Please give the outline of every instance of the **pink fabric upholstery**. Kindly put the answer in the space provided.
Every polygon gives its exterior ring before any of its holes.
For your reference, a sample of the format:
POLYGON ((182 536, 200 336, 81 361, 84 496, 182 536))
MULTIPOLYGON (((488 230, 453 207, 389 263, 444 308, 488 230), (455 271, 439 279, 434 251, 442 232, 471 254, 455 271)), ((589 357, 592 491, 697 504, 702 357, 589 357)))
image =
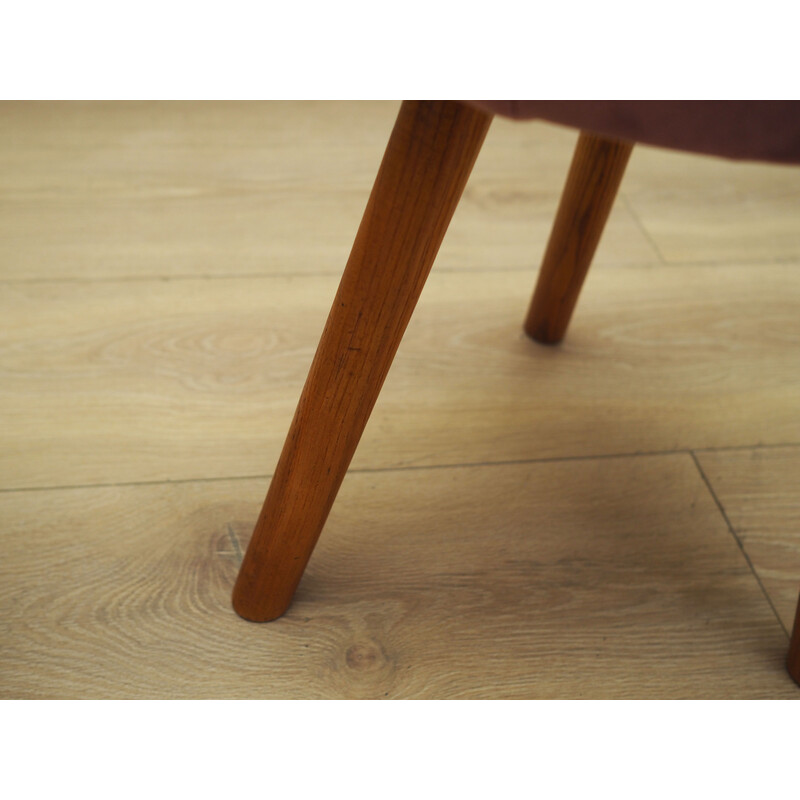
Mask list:
POLYGON ((496 114, 517 119, 539 119, 597 133, 607 137, 668 148, 738 159, 800 164, 800 101, 526 101, 498 100, 494 101, 467 101, 473 105, 496 114))

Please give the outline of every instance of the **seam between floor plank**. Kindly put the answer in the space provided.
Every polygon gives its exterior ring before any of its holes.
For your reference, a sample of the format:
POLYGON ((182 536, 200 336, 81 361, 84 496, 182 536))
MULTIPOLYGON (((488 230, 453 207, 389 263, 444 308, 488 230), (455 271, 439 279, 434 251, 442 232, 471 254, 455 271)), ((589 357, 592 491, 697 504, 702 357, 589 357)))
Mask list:
MULTIPOLYGON (((343 269, 337 268, 329 271, 297 272, 264 272, 219 274, 209 273, 165 275, 161 274, 104 276, 57 276, 0 278, 0 285, 34 285, 47 283, 60 284, 159 282, 198 280, 248 280, 323 278, 341 277, 343 269)), ((775 257, 753 257, 745 260, 675 261, 644 260, 631 263, 598 265, 595 269, 650 269, 663 267, 676 268, 725 268, 729 267, 799 265, 800 259, 792 256, 775 257)), ((533 258, 531 264, 513 267, 472 267, 460 268, 434 265, 433 271, 444 274, 465 275, 494 275, 503 273, 529 272, 537 267, 533 258)))
POLYGON ((643 224, 638 215, 633 208, 630 200, 625 193, 620 192, 619 198, 633 219, 636 226, 640 232, 654 251, 663 266, 668 262, 652 237, 643 224))
MULTIPOLYGON (((586 461, 613 459, 666 456, 682 454, 694 457, 694 453, 763 449, 771 449, 800 447, 800 443, 780 443, 772 444, 738 445, 701 448, 681 448, 672 450, 627 452, 573 456, 560 456, 494 461, 464 462, 376 467, 352 468, 348 470, 348 474, 359 474, 465 468, 586 461)), ((0 494, 46 491, 71 490, 136 486, 148 486, 227 481, 268 480, 272 479, 272 473, 259 474, 148 480, 116 482, 0 488, 0 494)))
POLYGON ((773 613, 788 641, 790 634, 783 622, 774 604, 750 558, 728 515, 713 488, 693 449, 689 453, 704 483, 726 524, 730 533, 738 546, 773 613))

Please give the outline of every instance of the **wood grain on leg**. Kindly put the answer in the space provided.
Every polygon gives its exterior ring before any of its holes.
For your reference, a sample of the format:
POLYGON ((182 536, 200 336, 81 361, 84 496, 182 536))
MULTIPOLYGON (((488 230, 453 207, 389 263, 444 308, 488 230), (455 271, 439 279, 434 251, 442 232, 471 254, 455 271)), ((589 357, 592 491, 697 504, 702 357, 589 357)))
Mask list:
POLYGON ((610 140, 585 132, 580 135, 547 247, 534 294, 524 326, 526 333, 537 341, 546 344, 555 344, 563 339, 584 281, 611 209, 633 147, 631 143, 610 140))
POLYGON ((403 102, 391 136, 283 450, 233 591, 233 606, 242 617, 255 621, 267 621, 284 614, 304 571, 371 412, 491 122, 491 116, 455 101, 403 102))

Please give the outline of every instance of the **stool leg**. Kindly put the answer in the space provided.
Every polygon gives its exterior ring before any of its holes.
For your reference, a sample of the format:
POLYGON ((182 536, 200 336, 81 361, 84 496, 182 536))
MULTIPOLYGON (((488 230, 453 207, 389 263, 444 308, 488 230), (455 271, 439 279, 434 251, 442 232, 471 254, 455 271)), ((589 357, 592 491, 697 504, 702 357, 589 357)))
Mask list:
POLYGON ((371 412, 491 122, 491 115, 453 101, 403 102, 347 264, 256 527, 248 547, 233 591, 233 606, 240 616, 253 621, 268 621, 285 613, 319 536, 371 412))
POLYGON ((789 673, 796 683, 800 686, 800 600, 799 598, 794 624, 787 661, 787 668, 789 673))
POLYGON ((582 131, 578 141, 524 327, 527 334, 540 343, 554 345, 563 339, 580 292, 617 192, 633 147, 630 143, 605 139, 582 131))

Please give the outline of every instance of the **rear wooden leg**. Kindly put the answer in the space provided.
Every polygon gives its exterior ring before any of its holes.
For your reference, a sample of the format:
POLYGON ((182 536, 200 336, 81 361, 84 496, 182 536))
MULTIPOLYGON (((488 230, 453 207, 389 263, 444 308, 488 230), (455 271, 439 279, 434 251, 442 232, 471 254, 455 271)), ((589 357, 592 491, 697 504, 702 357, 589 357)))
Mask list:
POLYGON ((240 616, 253 621, 269 621, 286 612, 319 536, 371 412, 491 122, 489 114, 452 101, 403 102, 327 322, 255 530, 248 547, 233 591, 233 606, 240 616))
POLYGON ((563 339, 580 292, 617 192, 633 147, 631 143, 609 140, 593 134, 582 132, 578 141, 524 327, 527 334, 540 343, 554 345, 563 339))
POLYGON ((787 668, 789 673, 796 683, 800 686, 800 600, 799 598, 791 639, 789 651, 787 659, 787 668))

